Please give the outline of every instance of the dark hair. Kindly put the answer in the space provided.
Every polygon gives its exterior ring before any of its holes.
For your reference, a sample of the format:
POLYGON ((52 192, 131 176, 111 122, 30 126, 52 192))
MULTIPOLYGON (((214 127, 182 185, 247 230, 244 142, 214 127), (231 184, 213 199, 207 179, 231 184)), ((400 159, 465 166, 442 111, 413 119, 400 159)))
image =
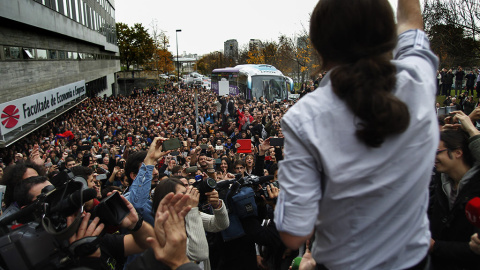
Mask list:
POLYGON ((270 175, 274 175, 275 171, 279 170, 278 169, 278 165, 277 163, 273 163, 269 168, 268 170, 269 174, 270 175))
POLYGON ((355 116, 362 120, 357 128, 356 137, 370 147, 380 147, 387 136, 404 132, 409 125, 410 117, 407 105, 392 94, 396 81, 396 68, 390 61, 391 53, 397 44, 396 29, 392 8, 387 0, 367 0, 361 1, 339 0, 320 0, 312 14, 310 24, 310 37, 313 45, 319 54, 324 67, 329 69, 335 67, 331 72, 331 81, 334 93, 346 103, 355 116))
MULTIPOLYGON (((231 159, 227 157, 222 157, 221 160, 225 160, 227 164, 228 168, 227 166, 227 172, 231 173, 233 172, 231 159)), ((219 168, 221 167, 219 166, 218 166, 219 168)))
POLYGON ((167 194, 171 192, 175 193, 177 185, 181 185, 182 186, 184 185, 182 181, 176 178, 171 177, 166 179, 159 182, 155 188, 154 193, 153 200, 153 204, 152 208, 154 217, 158 207, 158 206, 160 202, 167 194))
POLYGON ((172 169, 171 173, 173 174, 171 175, 176 175, 177 173, 182 171, 183 169, 184 168, 180 165, 175 165, 172 169))
POLYGON ((35 185, 43 183, 47 181, 47 177, 43 176, 32 176, 34 177, 30 177, 18 182, 15 186, 14 192, 14 196, 13 196, 15 203, 16 201, 19 207, 25 206, 29 204, 33 201, 34 197, 29 193, 30 189, 35 185))
POLYGON ((462 150, 463 154, 463 160, 468 166, 472 167, 475 161, 468 147, 469 141, 469 137, 464 131, 460 130, 445 130, 440 133, 440 139, 448 150, 448 154, 450 158, 452 158, 451 151, 458 149, 462 150))
POLYGON ((245 168, 246 168, 246 164, 245 161, 238 159, 239 160, 235 160, 234 165, 234 169, 237 165, 241 165, 245 168))
POLYGON ((6 187, 4 198, 4 201, 7 207, 14 202, 14 190, 17 182, 23 180, 23 176, 29 167, 34 170, 40 175, 45 175, 45 169, 41 166, 29 161, 20 162, 7 166, 4 170, 4 174, 0 181, 0 184, 5 185, 6 187))
POLYGON ((73 167, 69 170, 76 176, 78 176, 84 178, 86 182, 88 178, 88 177, 93 174, 94 171, 89 167, 83 166, 77 166, 73 167))
POLYGON ((139 151, 137 152, 131 153, 128 157, 125 164, 125 174, 127 177, 130 185, 131 185, 134 179, 131 179, 130 175, 133 171, 134 174, 138 174, 139 169, 142 163, 145 159, 147 155, 147 151, 139 151))

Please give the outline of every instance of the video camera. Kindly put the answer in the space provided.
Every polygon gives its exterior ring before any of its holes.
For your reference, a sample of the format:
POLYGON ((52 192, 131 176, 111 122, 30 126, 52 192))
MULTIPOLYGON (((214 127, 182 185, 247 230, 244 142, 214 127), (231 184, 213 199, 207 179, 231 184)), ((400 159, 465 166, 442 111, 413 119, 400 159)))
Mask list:
POLYGON ((264 176, 260 177, 251 175, 243 178, 241 174, 237 174, 234 179, 221 181, 217 183, 217 189, 221 194, 225 194, 224 200, 228 210, 230 223, 229 227, 221 232, 224 241, 229 241, 245 235, 241 222, 241 219, 258 215, 258 208, 256 200, 261 199, 261 195, 264 195, 267 199, 268 193, 266 188, 272 179, 273 181, 273 176, 264 176), (226 194, 223 192, 227 189, 226 194))
MULTIPOLYGON (((60 172, 51 181, 54 185, 45 187, 35 201, 18 212, 6 217, 0 221, 0 266, 4 269, 18 270, 37 269, 64 269, 74 265, 78 256, 90 255, 81 253, 97 249, 101 237, 84 238, 70 245, 68 239, 77 231, 82 219, 83 204, 92 199, 96 198, 97 192, 93 189, 89 189, 86 180, 81 177, 73 175, 69 170, 60 172), (77 213, 76 217, 71 225, 67 226, 67 217, 77 213), (14 228, 8 228, 15 220, 24 224, 14 228)), ((108 224, 117 224, 130 212, 117 193, 117 200, 104 200, 93 210, 103 223, 108 224)))

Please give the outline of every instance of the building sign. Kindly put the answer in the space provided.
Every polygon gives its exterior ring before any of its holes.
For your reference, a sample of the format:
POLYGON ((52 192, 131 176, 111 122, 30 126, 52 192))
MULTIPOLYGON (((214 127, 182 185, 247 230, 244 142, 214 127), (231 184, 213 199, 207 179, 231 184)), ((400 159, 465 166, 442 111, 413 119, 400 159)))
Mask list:
POLYGON ((0 105, 0 133, 4 135, 56 109, 60 108, 71 101, 86 94, 85 81, 83 80, 77 82, 29 96, 1 104, 0 105))

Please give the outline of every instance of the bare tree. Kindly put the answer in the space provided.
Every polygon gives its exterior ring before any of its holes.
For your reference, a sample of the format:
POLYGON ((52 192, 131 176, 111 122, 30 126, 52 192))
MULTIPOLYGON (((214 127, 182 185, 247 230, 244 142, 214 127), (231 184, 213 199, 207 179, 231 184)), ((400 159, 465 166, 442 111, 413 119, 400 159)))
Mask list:
POLYGON ((480 42, 478 41, 480 37, 480 3, 476 0, 425 0, 424 5, 424 16, 425 30, 430 38, 432 49, 440 58, 442 64, 449 66, 460 64, 465 65, 475 65, 480 56, 480 42))

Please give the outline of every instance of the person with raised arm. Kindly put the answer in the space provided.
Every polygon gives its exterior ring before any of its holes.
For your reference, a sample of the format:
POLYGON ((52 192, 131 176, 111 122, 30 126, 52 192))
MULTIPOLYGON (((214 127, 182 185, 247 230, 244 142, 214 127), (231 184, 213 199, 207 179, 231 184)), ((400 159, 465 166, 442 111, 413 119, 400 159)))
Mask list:
POLYGON ((429 42, 424 32, 419 0, 399 0, 396 25, 392 8, 388 0, 320 0, 312 13, 310 24, 310 38, 321 59, 323 69, 328 70, 316 90, 305 96, 287 111, 281 124, 285 139, 284 160, 279 163, 278 181, 281 187, 275 211, 275 223, 285 246, 295 250, 316 232, 311 255, 322 269, 426 269, 430 237, 427 214, 429 181, 439 140, 437 119, 431 104, 435 104, 437 58, 429 48, 429 42))

